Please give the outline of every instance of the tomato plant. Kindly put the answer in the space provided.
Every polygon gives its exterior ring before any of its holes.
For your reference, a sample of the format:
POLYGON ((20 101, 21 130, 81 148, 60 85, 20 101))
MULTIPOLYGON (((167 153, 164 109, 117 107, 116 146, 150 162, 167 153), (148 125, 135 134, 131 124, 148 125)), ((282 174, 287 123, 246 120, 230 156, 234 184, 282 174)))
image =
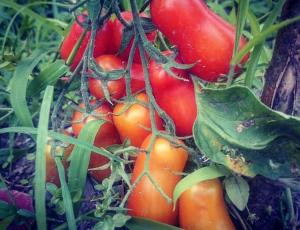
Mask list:
MULTIPOLYGON (((116 52, 120 51, 123 34, 124 25, 117 19, 114 19, 112 23, 113 23, 113 36, 114 48, 115 52, 116 52)), ((119 56, 127 60, 129 56, 130 50, 132 46, 133 41, 132 38, 128 45, 126 48, 123 52, 119 54, 119 56)), ((127 23, 131 23, 133 16, 132 18, 132 14, 130 11, 126 11, 121 13, 121 15, 127 23)), ((156 31, 153 32, 149 33, 148 32, 147 37, 150 42, 154 42, 156 35, 156 31)), ((140 55, 138 50, 136 50, 134 54, 134 62, 141 63, 140 55)), ((141 13, 140 16, 143 17, 148 17, 145 13, 141 13)))
MULTIPOLYGON (((149 129, 151 129, 151 125, 149 108, 146 107, 146 105, 139 104, 137 101, 132 104, 131 105, 129 101, 124 103, 120 103, 115 106, 113 112, 113 121, 120 135, 122 141, 129 139, 132 146, 140 147, 143 141, 151 132, 149 129)), ((148 98, 145 93, 141 93, 137 95, 134 98, 142 103, 148 103, 148 98)), ((158 130, 163 128, 161 120, 157 114, 155 114, 155 118, 158 130)))
POLYGON ((179 217, 180 227, 181 227, 187 230, 197 230, 201 229, 214 230, 231 230, 235 228, 229 216, 223 196, 222 185, 218 179, 214 179, 210 180, 204 181, 193 186, 182 194, 179 200, 179 217))
MULTIPOLYGON (((116 70, 125 69, 126 62, 122 60, 114 55, 103 55, 96 58, 97 64, 105 71, 109 71, 116 70)), ((133 63, 131 67, 130 73, 131 81, 131 89, 132 93, 142 90, 145 86, 142 66, 139 64, 133 63)), ((107 85, 110 96, 115 99, 119 99, 125 95, 126 88, 124 76, 122 78, 108 82, 107 85)), ((90 93, 98 99, 104 99, 104 93, 102 87, 101 81, 95 78, 89 78, 89 87, 90 93)))
MULTIPOLYGON (((150 153, 149 166, 149 173, 158 185, 168 197, 173 197, 173 191, 181 176, 177 174, 183 171, 187 160, 188 155, 187 151, 182 148, 173 146, 169 141, 163 138, 156 138, 150 153)), ((138 183, 130 195, 127 208, 130 215, 147 218, 161 222, 175 225, 177 222, 177 218, 178 210, 173 210, 173 204, 167 202, 167 201, 152 183, 149 178, 145 175, 138 183)), ((139 177, 144 170, 147 156, 145 152, 140 152, 136 160, 131 180, 132 184, 139 177)), ((142 144, 141 148, 146 149, 149 147, 151 136, 150 134, 142 144)), ((178 143, 182 144, 184 143, 180 142, 178 143)))
MULTIPOLYGON (((203 0, 190 0, 186 1, 176 0, 153 0, 150 4, 151 16, 153 21, 161 32, 166 36, 168 40, 178 48, 180 57, 182 58, 183 62, 188 64, 197 63, 194 67, 190 69, 190 72, 207 81, 215 82, 221 77, 226 75, 229 71, 235 39, 235 28, 213 12, 208 8, 203 0)), ((240 48, 246 44, 246 41, 243 37, 240 42, 240 48)))
POLYGON ((298 75, 297 68, 299 64, 297 46, 299 4, 292 0, 262 1, 206 0, 124 0, 40 1, 16 1, 2 0, 0 10, 1 55, 0 74, 0 164, 1 183, 0 200, 5 212, 0 212, 1 228, 13 229, 22 226, 34 226, 38 229, 78 229, 82 228, 105 229, 177 229, 177 227, 155 222, 159 221, 190 229, 234 229, 227 211, 220 182, 212 180, 194 185, 196 181, 225 176, 223 182, 237 228, 247 227, 255 229, 297 229, 297 205, 293 200, 295 193, 288 189, 274 189, 263 177, 277 181, 275 186, 297 187, 300 164, 298 156, 300 135, 298 120, 287 113, 296 115, 298 75), (32 215, 19 209, 17 191, 26 193, 33 200, 32 215), (255 203, 261 194, 288 198, 273 203, 255 203), (71 138, 60 131, 71 124, 74 131, 71 138), (257 95, 262 95, 263 102, 288 114, 278 113, 262 104, 257 95), (88 108, 81 104, 75 110, 73 104, 78 101, 90 102, 88 108), (251 51, 251 60, 243 67, 247 53, 251 51), (55 157, 50 156, 49 143, 55 152, 55 157), (264 220, 265 206, 271 214, 264 220), (175 210, 171 198, 179 202, 175 210), (74 145, 73 156, 66 160, 74 145), (238 48, 236 43, 236 35, 241 40, 238 48), (262 191, 264 185, 273 188, 262 191), (247 44, 245 39, 242 34, 251 40, 247 44), (288 13, 280 15, 281 8, 288 13), (276 31, 288 25, 277 35, 276 31), (220 82, 227 77, 227 84, 220 82), (72 18, 77 20, 68 26, 72 18), (236 29, 224 20, 236 25, 236 29), (282 217, 282 226, 277 225, 282 217), (266 82, 262 78, 266 71, 266 82), (241 73, 240 79, 233 79, 241 73), (203 85, 201 91, 196 85, 203 85), (189 163, 183 172, 187 159, 189 163), (252 221, 257 216, 260 221, 252 221))
MULTIPOLYGON (((112 53, 112 43, 111 45, 112 27, 111 22, 107 21, 97 32, 95 41, 94 52, 94 57, 96 57, 106 53, 112 53)), ((83 33, 85 29, 77 22, 75 21, 72 25, 69 32, 66 36, 61 46, 60 53, 62 59, 67 60, 72 51, 80 37, 83 33)), ((77 51, 71 64, 71 69, 74 70, 79 63, 82 58, 85 51, 88 43, 90 39, 91 34, 88 30, 84 37, 80 46, 77 51)), ((80 14, 77 19, 80 23, 84 23, 87 18, 87 14, 80 14)))
MULTIPOLYGON (((187 136, 192 134, 192 130, 194 122, 196 118, 197 109, 195 99, 194 88, 193 84, 189 78, 187 72, 183 70, 173 68, 172 70, 175 75, 179 78, 184 79, 188 81, 179 80, 172 76, 163 69, 162 65, 157 63, 153 59, 149 64, 149 69, 150 79, 154 95, 157 102, 160 107, 171 117, 175 124, 176 134, 180 136, 187 136)), ((170 52, 166 53, 164 54, 170 55, 170 52)), ((177 61, 180 62, 180 61, 177 57, 177 61)))
MULTIPOLYGON (((78 136, 81 130, 85 124, 93 120, 98 119, 102 119, 106 121, 101 127, 97 133, 93 144, 97 147, 101 147, 105 148, 111 145, 120 143, 120 138, 116 129, 112 122, 112 114, 111 116, 112 111, 110 107, 107 103, 104 103, 99 106, 95 108, 92 114, 86 114, 80 111, 74 111, 72 119, 72 125, 73 131, 75 136, 78 136)), ((89 168, 96 168, 105 165, 110 160, 103 156, 96 153, 92 153, 90 160, 89 168)), ((99 181, 102 180, 110 175, 110 168, 103 170, 92 170, 91 175, 99 181)), ((84 110, 84 105, 82 102, 79 107, 84 110)), ((91 105, 95 105, 96 101, 94 100, 90 102, 91 105)))

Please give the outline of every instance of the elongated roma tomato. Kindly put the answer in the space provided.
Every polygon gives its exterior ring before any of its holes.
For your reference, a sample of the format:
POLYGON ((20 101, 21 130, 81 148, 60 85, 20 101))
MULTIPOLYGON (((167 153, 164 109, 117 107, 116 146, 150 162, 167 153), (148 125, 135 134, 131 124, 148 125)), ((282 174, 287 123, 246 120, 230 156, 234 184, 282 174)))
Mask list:
MULTIPOLYGON (((112 44, 111 40, 112 34, 112 25, 110 21, 104 23, 103 27, 98 30, 96 36, 94 50, 94 57, 96 57, 106 53, 112 53, 112 44)), ((67 60, 77 42, 84 31, 84 28, 80 24, 75 21, 72 25, 69 32, 66 36, 61 46, 60 54, 62 59, 67 60)), ((79 63, 84 53, 88 43, 90 39, 91 33, 92 32, 88 31, 83 39, 81 44, 70 66, 73 71, 79 63)), ((78 16, 78 22, 83 22, 87 16, 85 13, 78 16)))
POLYGON ((183 193, 179 199, 179 217, 180 227, 181 227, 187 230, 234 230, 235 228, 231 220, 224 201, 222 187, 220 181, 217 179, 213 179, 198 183, 183 193))
MULTIPOLYGON (((188 76, 187 71, 173 68, 172 70, 174 74, 178 77, 183 79, 187 79, 189 81, 184 81, 173 77, 164 70, 161 64, 157 63, 152 59, 149 64, 149 74, 153 92, 157 103, 171 118, 174 122, 176 130, 176 134, 179 136, 187 136, 192 135, 192 131, 194 122, 196 118, 197 112, 193 82, 188 76)), ((180 59, 176 57, 176 61, 180 63, 180 59)), ((170 52, 163 52, 167 55, 170 55, 170 52)))
MULTIPOLYGON (((118 52, 121 47, 121 41, 122 41, 124 25, 116 18, 115 18, 112 23, 113 23, 113 28, 114 44, 114 48, 115 52, 118 52)), ((131 47, 132 47, 133 39, 129 42, 129 43, 128 47, 121 53, 119 55, 120 57, 125 59, 126 60, 128 59, 131 47)), ((133 18, 132 14, 130 11, 126 11, 121 13, 121 15, 125 20, 127 23, 131 23, 131 22, 133 18)), ((157 32, 153 30, 153 32, 145 34, 150 42, 152 42, 155 40, 157 32)), ((137 49, 134 55, 134 62, 139 63, 141 63, 140 55, 138 50, 137 49)), ((139 17, 148 17, 145 13, 141 13, 139 17)))
MULTIPOLYGON (((215 82, 221 77, 228 74, 235 40, 235 28, 208 8, 203 0, 152 0, 150 3, 150 8, 152 20, 158 28, 167 38, 172 44, 176 45, 183 62, 189 64, 198 63, 189 71, 205 81, 215 82)), ((246 43, 245 39, 241 37, 239 49, 242 48, 246 43)), ((244 62, 247 58, 245 56, 244 62)))
MULTIPOLYGON (((103 55, 96 58, 96 61, 101 68, 105 71, 121 70, 126 68, 127 63, 114 55, 103 55)), ((134 63, 132 63, 130 74, 131 82, 131 90, 133 94, 145 88, 144 76, 143 71, 142 65, 134 63)), ((110 96, 115 99, 119 99, 125 95, 126 90, 125 79, 123 75, 122 78, 108 82, 107 85, 110 96)), ((99 99, 99 100, 104 98, 104 93, 102 87, 101 81, 97 79, 93 78, 89 78, 88 83, 89 81, 89 89, 92 95, 99 99)))
MULTIPOLYGON (((93 120, 98 119, 102 119, 106 121, 100 128, 95 137, 94 144, 97 147, 101 147, 105 148, 114 144, 120 144, 120 139, 117 131, 115 127, 112 122, 112 114, 111 116, 112 111, 108 103, 104 103, 98 107, 93 111, 93 115, 89 115, 85 114, 80 111, 76 111, 73 113, 72 124, 73 131, 75 136, 78 136, 81 130, 85 124, 93 120)), ((106 164, 109 162, 109 159, 103 156, 96 153, 92 153, 90 159, 89 168, 97 168, 106 164)), ((110 168, 103 170, 96 170, 90 171, 92 176, 99 181, 101 181, 110 175, 110 168)), ((96 101, 91 101, 90 104, 95 106, 96 101)), ((82 102, 79 107, 84 109, 84 105, 82 102)))
MULTIPOLYGON (((182 148, 173 146, 168 140, 161 138, 157 138, 150 153, 149 166, 149 171, 152 177, 168 197, 172 198, 174 189, 181 177, 178 173, 182 172, 185 166, 189 154, 182 148)), ((165 198, 157 190, 152 183, 149 178, 145 175, 137 184, 130 195, 128 201, 129 215, 142 217, 169 224, 176 225, 177 221, 178 209, 173 210, 173 204, 167 202, 165 198)), ((145 152, 140 152, 136 160, 131 180, 133 184, 141 174, 145 168, 146 156, 145 152)), ((151 136, 150 134, 142 144, 141 148, 146 149, 149 147, 151 136)))
POLYGON ((190 82, 182 84, 176 87, 170 88, 168 91, 164 92, 157 96, 155 96, 157 102, 160 107, 171 117, 174 122, 176 130, 176 134, 179 136, 187 136, 192 135, 193 125, 195 121, 197 114, 197 108, 195 100, 194 85, 190 82))
MULTIPOLYGON (((151 129, 150 113, 149 108, 141 104, 135 103, 131 105, 127 103, 118 103, 115 107, 113 111, 113 121, 120 135, 122 141, 127 139, 131 141, 131 145, 138 147, 141 145, 144 140, 151 132, 149 129, 151 129)), ((141 93, 137 95, 136 94, 135 98, 143 103, 148 103, 148 98, 145 93, 141 93)), ((155 118, 158 129, 163 129, 162 121, 156 113, 155 118)))

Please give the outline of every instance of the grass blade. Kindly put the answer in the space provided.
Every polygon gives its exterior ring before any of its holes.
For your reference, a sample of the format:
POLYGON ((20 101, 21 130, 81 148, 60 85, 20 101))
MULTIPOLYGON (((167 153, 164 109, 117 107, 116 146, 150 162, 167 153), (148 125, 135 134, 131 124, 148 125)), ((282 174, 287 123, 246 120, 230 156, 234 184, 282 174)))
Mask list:
POLYGON ((42 91, 49 85, 54 85, 60 77, 67 73, 68 69, 69 68, 65 65, 63 60, 58 60, 53 63, 50 63, 40 74, 40 75, 36 77, 33 81, 31 81, 28 87, 27 94, 29 96, 33 96, 38 94, 42 91))
POLYGON ((67 182, 66 184, 65 171, 63 165, 60 158, 59 157, 55 157, 55 162, 58 170, 60 182, 61 183, 62 195, 65 208, 66 212, 66 217, 68 225, 68 229, 72 230, 76 230, 76 222, 73 209, 73 205, 70 193, 68 187, 67 182))
MULTIPOLYGON (((252 53, 248 62, 248 65, 245 78, 245 84, 247 87, 251 87, 252 86, 255 75, 255 71, 256 71, 259 60, 260 57, 263 50, 265 40, 264 39, 261 43, 261 44, 256 45, 252 53)), ((274 8, 271 12, 266 21, 262 29, 262 31, 263 31, 270 27, 275 21, 277 17, 278 17, 285 2, 285 0, 279 0, 278 4, 277 2, 274 8)))
MULTIPOLYGON (((51 29, 58 33, 58 34, 62 36, 64 35, 64 31, 60 28, 54 24, 46 20, 46 18, 36 13, 30 9, 28 8, 31 6, 35 5, 52 4, 50 3, 46 3, 41 1, 39 2, 35 2, 24 6, 19 4, 14 1, 6 0, 1 0, 0 3, 0 5, 5 5, 3 6, 9 7, 15 10, 19 13, 20 12, 34 19, 39 21, 42 25, 51 29)), ((64 4, 60 4, 56 3, 56 5, 59 5, 63 7, 67 7, 69 5, 64 4)))
MULTIPOLYGON (((239 47, 240 40, 243 32, 244 27, 246 20, 248 10, 249 6, 249 0, 241 0, 239 1, 238 10, 237 23, 236 27, 236 31, 234 47, 232 58, 233 59, 236 55, 238 51, 239 47)), ((233 78, 235 65, 232 65, 231 63, 230 70, 228 76, 228 80, 227 85, 231 85, 233 78)))
POLYGON ((37 132, 37 146, 35 166, 35 184, 34 188, 35 194, 36 219, 38 229, 47 229, 46 214, 45 198, 46 192, 45 182, 46 176, 46 172, 45 151, 47 142, 48 134, 48 126, 50 110, 51 105, 53 97, 53 93, 54 89, 53 86, 48 86, 46 89, 41 107, 41 111, 40 114, 38 127, 37 132))
POLYGON ((284 27, 297 21, 300 20, 300 16, 298 16, 293 18, 285 20, 281 22, 269 27, 247 43, 237 54, 231 61, 232 65, 235 65, 240 62, 247 53, 255 46, 261 43, 269 36, 273 33, 284 27))
MULTIPOLYGON (((120 163, 122 161, 120 157, 114 155, 108 151, 102 148, 95 147, 93 144, 90 144, 85 141, 80 140, 69 136, 67 135, 58 133, 53 131, 48 131, 48 136, 53 139, 72 144, 87 150, 92 151, 103 156, 120 163)), ((10 128, 6 128, 0 129, 0 134, 7 133, 18 133, 31 134, 35 135, 37 134, 37 130, 36 128, 26 127, 8 127, 10 128)))
POLYGON ((237 24, 236 35, 234 47, 234 51, 233 55, 237 55, 236 54, 238 50, 240 39, 242 35, 243 31, 247 16, 247 14, 249 6, 249 0, 240 0, 239 3, 238 11, 237 24))
MULTIPOLYGON (((70 190, 73 195, 73 199, 79 200, 84 189, 90 157, 91 151, 76 145, 73 150, 71 154, 71 160, 69 169, 68 174, 68 181, 70 190), (76 195, 76 199, 74 198, 76 195)), ((101 120, 96 120, 89 122, 84 126, 79 135, 78 140, 84 141, 88 143, 93 144, 96 135, 101 126, 105 121, 101 120)))
POLYGON ((33 69, 39 62, 44 56, 40 50, 36 50, 31 56, 19 62, 13 76, 11 80, 11 90, 10 99, 11 105, 14 110, 16 117, 20 120, 21 125, 26 126, 33 127, 32 119, 26 100, 26 92, 27 88, 28 78, 33 69))

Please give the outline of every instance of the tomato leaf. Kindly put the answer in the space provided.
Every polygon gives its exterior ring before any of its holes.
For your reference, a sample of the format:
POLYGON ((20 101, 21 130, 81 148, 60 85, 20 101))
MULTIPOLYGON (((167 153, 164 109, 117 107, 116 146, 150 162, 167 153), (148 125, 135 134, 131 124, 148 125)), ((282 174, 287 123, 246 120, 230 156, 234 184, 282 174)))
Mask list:
POLYGON ((209 166, 201 168, 191 173, 182 179, 176 186, 174 190, 173 196, 173 200, 174 206, 174 208, 178 199, 184 191, 185 191, 194 185, 200 182, 207 180, 213 179, 215 178, 224 176, 228 174, 228 171, 224 170, 224 168, 218 167, 214 165, 213 166, 209 166))
MULTIPOLYGON (((123 30, 123 32, 120 48, 118 52, 119 53, 120 53, 124 52, 127 47, 128 47, 131 40, 134 36, 134 32, 132 27, 125 27, 123 30)), ((114 19, 117 20, 119 19, 114 19)))
POLYGON ((112 218, 114 222, 115 227, 119 227, 117 228, 124 226, 126 223, 131 217, 127 215, 125 215, 121 213, 116 213, 118 214, 115 214, 112 218))
POLYGON ((241 86, 236 86, 225 89, 210 89, 204 88, 200 91, 196 85, 196 100, 198 111, 198 115, 194 126, 193 133, 196 145, 202 152, 214 162, 222 164, 230 168, 237 173, 249 176, 254 176, 259 174, 269 178, 274 179, 281 177, 295 177, 299 175, 300 157, 300 119, 295 117, 286 115, 280 112, 274 111, 262 104, 248 88, 241 86))
POLYGON ((165 224, 150 220, 149 219, 132 217, 126 224, 125 226, 130 230, 146 230, 144 229, 151 230, 179 230, 182 228, 178 228, 174 226, 165 224))
POLYGON ((226 192, 229 198, 236 207, 240 210, 244 210, 248 202, 249 196, 249 186, 247 182, 240 176, 231 176, 229 177, 228 177, 224 180, 226 192))

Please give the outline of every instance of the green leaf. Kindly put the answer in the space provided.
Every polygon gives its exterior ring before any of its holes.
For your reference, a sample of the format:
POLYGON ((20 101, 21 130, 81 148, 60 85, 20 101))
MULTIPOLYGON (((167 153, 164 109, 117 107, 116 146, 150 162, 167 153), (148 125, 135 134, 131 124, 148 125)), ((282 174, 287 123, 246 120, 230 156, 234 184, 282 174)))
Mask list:
POLYGON ((46 89, 41 107, 37 132, 37 140, 35 168, 35 184, 34 189, 35 199, 36 217, 37 225, 38 229, 47 229, 46 214, 46 207, 45 203, 46 189, 45 183, 46 177, 46 159, 45 155, 46 147, 48 136, 48 126, 50 110, 51 105, 53 97, 53 93, 54 89, 52 86, 48 86, 46 89))
POLYGON ((54 85, 60 77, 67 73, 68 69, 69 68, 65 65, 63 60, 58 60, 53 63, 51 63, 42 71, 41 72, 39 76, 35 78, 30 83, 28 87, 27 94, 28 97, 37 95, 41 92, 49 85, 54 85))
POLYGON ((147 219, 143 218, 132 217, 126 224, 126 227, 130 230, 146 230, 144 229, 151 230, 181 230, 183 229, 174 226, 165 224, 147 219))
POLYGON ((118 213, 114 215, 113 218, 112 217, 115 227, 121 227, 125 225, 126 223, 131 217, 127 215, 125 215, 121 213, 118 213))
POLYGON ((236 207, 241 211, 243 211, 245 208, 248 202, 249 196, 249 186, 248 184, 242 177, 238 176, 230 176, 224 180, 226 192, 229 198, 236 207))
MULTIPOLYGON (((21 11, 21 13, 30 17, 40 22, 43 26, 48 27, 48 28, 53 30, 62 36, 64 35, 64 34, 63 30, 53 23, 49 21, 46 20, 46 17, 44 17, 35 12, 28 8, 30 7, 30 6, 46 4, 50 4, 41 2, 34 3, 23 5, 21 5, 15 2, 16 1, 5 0, 1 0, 0 3, 0 4, 13 9, 17 11, 18 15, 21 11)), ((68 5, 64 4, 58 4, 58 3, 56 4, 64 7, 68 7, 68 5)))
POLYGON ((219 177, 221 177, 228 174, 229 173, 225 171, 227 170, 222 170, 221 168, 214 165, 213 166, 209 166, 201 168, 191 173, 182 179, 176 186, 174 190, 173 196, 173 200, 174 206, 175 206, 178 199, 180 197, 182 193, 196 184, 203 181, 213 179, 219 177))
POLYGON ((113 220, 111 216, 106 216, 103 220, 103 221, 98 222, 93 228, 93 230, 114 230, 115 228, 113 220))
POLYGON ((237 173, 249 176, 254 176, 257 174, 273 179, 280 177, 295 177, 299 175, 300 157, 300 119, 295 117, 290 116, 272 110, 260 102, 252 92, 248 88, 241 86, 236 86, 225 89, 210 89, 204 88, 200 91, 196 85, 196 100, 198 111, 198 115, 194 126, 193 133, 196 145, 202 152, 214 162, 222 164, 230 168, 237 173))
POLYGON ((16 115, 20 122, 24 126, 29 126, 33 127, 32 119, 26 100, 26 92, 27 88, 28 78, 34 68, 44 56, 40 50, 36 50, 31 56, 19 62, 13 76, 11 80, 11 86, 10 101, 16 115))
POLYGON ((73 209, 73 205, 70 193, 66 182, 64 166, 63 165, 60 158, 59 157, 55 157, 55 161, 58 171, 61 184, 62 193, 63 201, 66 213, 66 217, 68 225, 68 229, 72 230, 76 230, 76 223, 73 209))
MULTIPOLYGON (((73 150, 71 154, 71 160, 69 169, 68 173, 68 177, 69 189, 73 195, 73 200, 75 194, 79 199, 84 189, 90 157, 91 151, 76 145, 73 150)), ((86 142, 92 144, 94 143, 94 140, 98 131, 105 122, 104 120, 94 120, 89 122, 84 126, 79 135, 78 139, 86 142)), ((78 201, 78 199, 75 200, 78 201)))

